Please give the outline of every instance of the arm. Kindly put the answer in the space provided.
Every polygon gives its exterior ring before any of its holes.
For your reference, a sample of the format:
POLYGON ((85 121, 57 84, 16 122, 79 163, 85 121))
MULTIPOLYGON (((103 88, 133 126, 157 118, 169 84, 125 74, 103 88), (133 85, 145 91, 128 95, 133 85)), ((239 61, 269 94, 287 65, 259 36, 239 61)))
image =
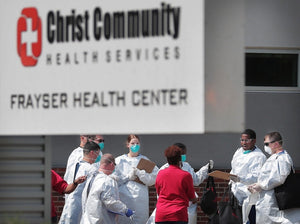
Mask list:
POLYGON ((100 198, 103 203, 107 209, 108 210, 115 213, 119 213, 126 214, 126 213, 128 209, 126 205, 121 201, 119 200, 119 196, 117 184, 114 180, 108 177, 105 182, 104 186, 101 186, 104 188, 102 194, 101 192, 100 198))
POLYGON ((115 171, 114 173, 110 175, 113 179, 117 181, 118 186, 120 186, 127 183, 127 182, 131 180, 135 180, 136 178, 135 170, 132 166, 132 165, 128 163, 128 161, 122 157, 124 156, 120 156, 115 159, 116 163, 115 171))
POLYGON ((279 158, 274 161, 271 161, 272 163, 271 167, 268 168, 271 169, 269 173, 263 172, 259 177, 257 182, 261 187, 264 190, 270 190, 284 183, 288 175, 290 174, 292 167, 291 163, 287 161, 283 158, 279 158))
POLYGON ((196 173, 195 172, 193 168, 192 168, 188 162, 183 162, 183 165, 182 170, 189 172, 192 176, 194 186, 197 186, 201 184, 202 180, 201 178, 200 180, 201 176, 200 172, 198 176, 197 174, 200 170, 196 173))
POLYGON ((195 185, 195 180, 193 175, 194 185, 197 186, 199 185, 208 177, 209 163, 204 166, 202 167, 201 168, 199 171, 196 172, 197 181, 198 179, 197 185, 195 185))
POLYGON ((257 182, 249 186, 248 189, 251 192, 259 192, 262 190, 271 190, 280 185, 284 183, 287 177, 291 171, 292 166, 292 162, 288 161, 286 157, 277 158, 272 155, 267 161, 263 167, 260 175, 257 182))
POLYGON ((193 183, 192 176, 188 173, 184 178, 182 181, 183 185, 184 185, 184 189, 186 189, 186 194, 190 201, 192 201, 192 203, 196 203, 197 199, 194 188, 193 183))
POLYGON ((136 174, 143 183, 147 186, 151 186, 155 184, 156 177, 159 170, 157 166, 156 165, 151 173, 148 173, 144 170, 142 170, 136 169, 136 174))
POLYGON ((128 181, 132 181, 136 179, 136 169, 132 167, 128 172, 127 175, 123 175, 123 174, 119 169, 121 168, 117 167, 115 173, 111 174, 110 177, 112 178, 116 181, 117 181, 118 186, 120 186, 128 182, 128 181))
POLYGON ((66 194, 72 193, 76 188, 78 184, 82 183, 86 180, 86 176, 80 176, 82 177, 78 177, 76 180, 75 179, 73 183, 66 185, 68 186, 64 189, 63 193, 66 194))
POLYGON ((68 183, 59 176, 61 175, 57 174, 54 170, 51 170, 51 180, 52 190, 53 190, 61 194, 64 194, 64 191, 68 185, 68 183))

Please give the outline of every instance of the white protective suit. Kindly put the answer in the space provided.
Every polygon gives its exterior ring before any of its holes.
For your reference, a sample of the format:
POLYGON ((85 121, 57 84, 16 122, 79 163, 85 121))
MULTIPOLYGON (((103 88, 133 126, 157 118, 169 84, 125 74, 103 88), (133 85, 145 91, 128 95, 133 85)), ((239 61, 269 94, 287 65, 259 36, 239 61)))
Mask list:
POLYGON ((69 184, 73 182, 74 172, 76 163, 82 160, 83 156, 83 148, 79 147, 75 149, 71 152, 71 153, 68 158, 66 169, 64 176, 64 180, 69 184))
MULTIPOLYGON (((86 184, 82 195, 82 199, 83 213, 81 221, 82 224, 115 224, 116 213, 120 214, 125 215, 128 208, 124 203, 120 201, 119 197, 119 193, 117 183, 114 179, 107 175, 102 172, 96 171, 93 177, 88 180, 86 184), (90 184, 91 180, 93 182, 90 184)), ((127 223, 131 223, 128 217, 127 219, 127 223)))
MULTIPOLYGON (((82 199, 81 201, 82 196, 82 192, 85 186, 86 182, 82 182, 84 183, 79 184, 73 192, 69 194, 70 195, 66 198, 65 203, 59 222, 61 224, 76 224, 80 223, 82 211, 82 199)), ((89 176, 96 171, 94 165, 89 163, 85 161, 80 161, 80 165, 76 175, 75 179, 81 176, 89 176)))
MULTIPOLYGON (((65 173, 64 178, 64 179, 68 184, 73 183, 74 173, 75 171, 75 167, 78 161, 79 163, 83 158, 83 148, 79 147, 75 149, 71 152, 71 153, 68 159, 65 173)), ((100 162, 96 162, 98 163, 94 163, 95 168, 98 169, 100 165, 100 162)), ((101 150, 99 155, 102 156, 102 153, 101 150)))
POLYGON ((292 159, 286 151, 281 152, 276 154, 271 155, 265 163, 260 172, 257 182, 263 190, 259 194, 259 198, 256 204, 256 223, 271 224, 287 224, 287 223, 291 224, 300 223, 300 208, 289 209, 280 211, 277 205, 277 202, 275 197, 274 188, 284 183, 286 179, 290 172, 293 165, 292 159))
MULTIPOLYGON (((193 185, 195 186, 199 186, 208 176, 208 168, 209 164, 206 165, 202 167, 199 171, 195 172, 188 162, 182 162, 182 170, 189 172, 192 176, 193 180, 193 185)), ((196 224, 197 222, 197 203, 193 204, 190 203, 190 205, 188 208, 188 223, 191 224, 196 224)), ((152 213, 148 220, 146 224, 155 224, 155 220, 156 208, 152 213)), ((169 165, 167 162, 166 164, 162 166, 159 170, 162 170, 169 167, 169 165)))
MULTIPOLYGON (((134 219, 134 223, 141 224, 146 223, 149 216, 149 203, 148 186, 151 186, 155 184, 156 177, 159 169, 156 165, 151 173, 147 173, 143 170, 137 170, 136 174, 139 178, 144 184, 137 183, 136 181, 129 180, 128 175, 138 164, 141 158, 149 160, 146 156, 140 155, 136 157, 129 157, 125 154, 116 158, 116 166, 114 175, 118 177, 117 178, 119 189, 119 193, 121 201, 126 204, 128 208, 129 208, 135 212, 134 219)), ((128 224, 128 217, 118 216, 117 221, 118 224, 128 224)))
POLYGON ((232 169, 231 169, 230 173, 236 175, 240 178, 240 182, 235 182, 231 181, 230 184, 232 185, 231 189, 233 193, 239 202, 243 207, 243 220, 244 224, 248 219, 248 216, 252 205, 255 205, 257 198, 248 191, 247 186, 256 183, 260 172, 261 167, 262 167, 266 160, 266 156, 256 145, 254 150, 248 153, 244 154, 245 150, 241 147, 235 152, 232 159, 231 164, 232 169))

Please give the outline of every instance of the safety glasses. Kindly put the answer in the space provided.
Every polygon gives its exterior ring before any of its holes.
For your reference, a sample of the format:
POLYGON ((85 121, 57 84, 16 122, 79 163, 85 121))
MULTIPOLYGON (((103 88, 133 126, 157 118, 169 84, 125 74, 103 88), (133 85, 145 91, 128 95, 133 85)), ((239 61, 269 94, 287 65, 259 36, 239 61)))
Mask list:
POLYGON ((277 141, 272 141, 270 142, 264 142, 265 147, 266 146, 270 146, 268 145, 277 141))
POLYGON ((95 139, 93 140, 98 142, 100 143, 105 141, 104 140, 104 139, 95 139))
POLYGON ((248 143, 252 141, 252 139, 244 139, 240 138, 240 141, 243 142, 248 143))

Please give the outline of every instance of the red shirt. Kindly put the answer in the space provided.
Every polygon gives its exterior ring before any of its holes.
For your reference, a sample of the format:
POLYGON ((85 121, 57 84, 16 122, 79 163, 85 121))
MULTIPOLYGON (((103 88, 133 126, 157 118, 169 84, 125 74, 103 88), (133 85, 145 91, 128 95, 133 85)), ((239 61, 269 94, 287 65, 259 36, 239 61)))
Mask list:
POLYGON ((195 193, 191 174, 185 171, 174 165, 170 165, 169 167, 163 170, 159 171, 157 176, 155 185, 158 196, 159 196, 156 207, 156 211, 155 222, 176 221, 181 221, 188 222, 188 214, 187 209, 189 205, 189 201, 195 197, 195 193))
MULTIPOLYGON (((55 171, 51 170, 52 183, 52 190, 56 191, 61 194, 63 194, 64 191, 68 185, 68 183, 58 175, 55 171)), ((52 196, 51 199, 51 217, 53 217, 57 216, 55 207, 53 201, 52 196)))

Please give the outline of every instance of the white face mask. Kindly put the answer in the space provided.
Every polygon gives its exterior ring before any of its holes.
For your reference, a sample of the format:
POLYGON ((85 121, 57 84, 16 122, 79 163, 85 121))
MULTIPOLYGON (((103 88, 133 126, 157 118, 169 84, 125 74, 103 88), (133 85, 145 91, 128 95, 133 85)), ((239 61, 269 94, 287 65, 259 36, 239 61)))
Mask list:
POLYGON ((265 152, 269 154, 270 156, 272 153, 272 151, 270 147, 268 146, 264 146, 264 148, 265 152))

